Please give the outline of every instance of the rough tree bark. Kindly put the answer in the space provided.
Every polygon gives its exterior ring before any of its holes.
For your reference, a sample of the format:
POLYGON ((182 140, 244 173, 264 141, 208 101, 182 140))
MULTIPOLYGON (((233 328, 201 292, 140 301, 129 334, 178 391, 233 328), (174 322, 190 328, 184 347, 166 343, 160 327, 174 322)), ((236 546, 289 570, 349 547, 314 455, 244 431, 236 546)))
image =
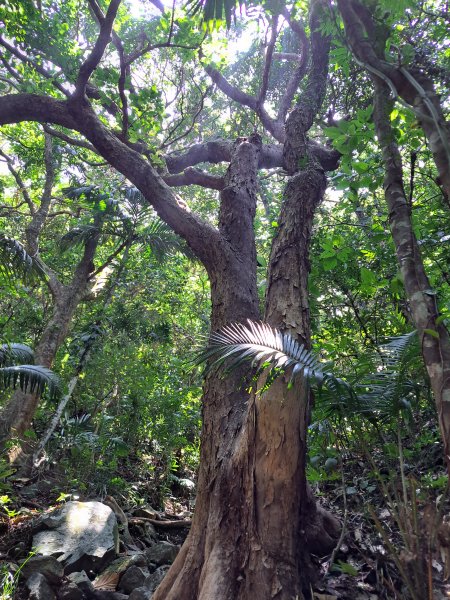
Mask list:
MULTIPOLYGON (((339 523, 317 506, 307 485, 305 472, 306 446, 310 393, 306 382, 289 390, 283 380, 276 381, 262 396, 240 394, 230 403, 232 392, 242 376, 240 372, 222 382, 222 394, 226 390, 227 396, 217 407, 216 394, 210 395, 217 381, 205 387, 201 466, 208 465, 206 473, 201 467, 196 508, 191 531, 177 559, 154 596, 155 600, 185 600, 192 599, 245 600, 249 598, 287 600, 308 596, 313 573, 310 562, 310 553, 331 551, 339 534, 339 523), (220 409, 219 418, 209 416, 211 398, 215 414, 220 409)), ((307 282, 309 271, 309 251, 314 213, 325 192, 326 180, 322 167, 309 151, 306 135, 322 103, 325 92, 328 62, 328 43, 317 33, 312 36, 313 62, 301 101, 289 117, 285 130, 284 167, 291 176, 285 190, 278 231, 271 252, 265 314, 268 323, 288 331, 309 346, 310 332, 307 282)), ((237 188, 253 192, 239 206, 254 205, 256 169, 254 175, 240 159, 235 165, 245 167, 239 178, 244 183, 237 188)), ((235 224, 240 221, 240 208, 227 201, 230 186, 222 196, 222 215, 230 210, 229 222, 232 228, 225 234, 228 240, 232 231, 242 234, 235 224)), ((218 290, 213 285, 213 328, 230 321, 216 318, 214 297, 218 290)), ((240 321, 245 315, 237 315, 237 306, 229 306, 229 320, 240 321)), ((254 278, 256 263, 252 242, 253 259, 245 276, 254 278)), ((312 12, 311 29, 316 32, 318 13, 312 12)), ((228 286, 225 273, 220 273, 221 286, 228 286)), ((257 289, 243 282, 243 289, 257 289)), ((254 230, 250 221, 247 236, 254 230)))
POLYGON ((390 122, 390 116, 393 106, 389 88, 383 81, 374 76, 375 95, 374 100, 374 119, 377 136, 381 146, 385 171, 384 185, 386 202, 389 210, 391 231, 404 284, 406 296, 409 302, 413 321, 419 336, 423 359, 428 373, 435 401, 448 470, 450 475, 450 336, 439 314, 435 292, 431 288, 424 266, 420 250, 413 229, 410 205, 406 196, 403 184, 403 174, 401 157, 390 122), (426 330, 431 330, 434 334, 429 334, 426 330))
MULTIPOLYGON (((334 536, 325 534, 324 525, 336 532, 336 522, 330 518, 325 522, 306 486, 305 473, 306 432, 309 408, 309 392, 306 385, 288 391, 279 381, 262 398, 250 396, 245 386, 244 373, 238 371, 225 379, 210 374, 204 385, 202 443, 196 509, 190 533, 176 560, 154 596, 154 600, 244 600, 249 598, 287 600, 309 596, 309 552, 331 550, 334 536)), ((306 104, 299 105, 292 120, 269 128, 284 146, 263 148, 257 134, 225 149, 231 163, 223 181, 218 229, 211 227, 186 207, 135 146, 122 141, 99 120, 84 93, 89 76, 101 59, 112 24, 112 19, 99 19, 102 34, 82 68, 75 93, 65 101, 33 95, 19 94, 0 99, 0 124, 28 120, 57 124, 81 132, 101 156, 139 188, 158 213, 189 245, 207 269, 211 282, 212 328, 217 329, 229 322, 260 318, 256 282, 256 256, 253 228, 256 202, 257 168, 266 161, 279 160, 291 177, 284 199, 280 231, 274 243, 266 312, 269 322, 289 329, 304 341, 309 342, 309 322, 307 298, 308 250, 314 211, 323 194, 325 181, 322 169, 312 156, 319 147, 306 141, 306 134, 322 101, 327 71, 327 44, 317 30, 318 11, 325 3, 318 0, 312 2, 312 30, 310 81, 305 94, 306 104)), ((335 154, 322 149, 315 155, 321 160, 335 162, 335 154)), ((264 90, 255 108, 265 123, 269 117, 262 109, 264 90)), ((289 85, 282 104, 291 105, 295 89, 289 85)), ((266 81, 271 61, 265 60, 266 81)), ((297 71, 294 75, 298 84, 300 76, 297 71)))

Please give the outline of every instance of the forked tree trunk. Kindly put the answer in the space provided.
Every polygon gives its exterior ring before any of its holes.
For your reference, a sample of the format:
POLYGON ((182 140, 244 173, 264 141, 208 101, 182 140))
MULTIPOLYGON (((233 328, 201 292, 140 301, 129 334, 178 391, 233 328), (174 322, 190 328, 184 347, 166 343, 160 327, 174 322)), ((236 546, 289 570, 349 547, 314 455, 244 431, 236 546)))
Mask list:
MULTIPOLYGON (((210 374, 204 386, 202 444, 196 508, 190 533, 176 560, 154 595, 154 600, 246 600, 250 598, 286 600, 301 599, 312 578, 309 556, 311 551, 331 551, 338 528, 336 521, 317 510, 305 478, 306 437, 309 391, 306 383, 288 390, 285 381, 277 381, 261 396, 249 395, 245 390, 245 368, 223 379, 210 374)), ((220 229, 236 253, 210 271, 212 295, 212 328, 216 329, 228 323, 259 318, 256 282, 256 255, 253 236, 253 220, 256 198, 257 138, 238 146, 230 166, 221 205, 220 229), (254 155, 252 172, 244 154, 254 155)), ((314 211, 325 190, 325 178, 321 170, 313 167, 293 178, 287 190, 278 233, 272 253, 267 313, 272 324, 283 326, 287 319, 291 331, 309 342, 309 320, 306 289, 308 270, 308 250, 314 211)))

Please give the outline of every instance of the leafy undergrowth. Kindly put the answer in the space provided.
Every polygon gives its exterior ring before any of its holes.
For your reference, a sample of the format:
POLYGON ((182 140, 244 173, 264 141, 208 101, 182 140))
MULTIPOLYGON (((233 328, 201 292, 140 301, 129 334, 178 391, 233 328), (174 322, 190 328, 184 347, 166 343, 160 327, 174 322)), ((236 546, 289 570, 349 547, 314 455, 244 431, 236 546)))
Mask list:
POLYGON ((320 561, 321 579, 315 587, 315 599, 320 600, 401 600, 430 600, 450 597, 450 586, 447 582, 450 574, 450 532, 448 480, 442 458, 441 444, 418 441, 414 452, 402 451, 412 459, 399 467, 398 455, 393 448, 390 457, 385 446, 368 455, 365 451, 344 452, 337 458, 324 460, 327 469, 313 466, 310 471, 314 491, 325 508, 339 517, 344 525, 343 535, 334 553, 320 561))
MULTIPOLYGON (((334 552, 326 557, 315 557, 318 574, 313 590, 314 600, 431 600, 450 597, 450 585, 446 583, 450 572, 450 499, 447 487, 447 478, 437 431, 430 426, 419 436, 404 436, 399 447, 393 434, 385 433, 383 443, 368 455, 355 436, 345 450, 338 435, 324 448, 319 448, 313 434, 311 444, 309 475, 312 488, 322 506, 339 517, 344 526, 342 536, 334 552)), ((107 485, 103 483, 104 474, 100 473, 98 481, 92 480, 87 489, 80 489, 81 475, 57 469, 49 464, 33 477, 10 476, 5 478, 0 499, 0 559, 19 563, 31 553, 33 523, 42 512, 67 500, 103 499, 110 493, 127 514, 138 506, 152 505, 163 514, 175 518, 189 518, 195 505, 194 472, 180 462, 168 469, 165 462, 153 455, 151 477, 147 468, 149 459, 147 455, 144 460, 123 460, 107 485)), ((164 539, 180 545, 188 530, 175 530, 164 533, 164 539)), ((134 538, 139 540, 141 533, 138 526, 130 524, 130 530, 134 538)), ((14 598, 22 599, 20 587, 14 598)))

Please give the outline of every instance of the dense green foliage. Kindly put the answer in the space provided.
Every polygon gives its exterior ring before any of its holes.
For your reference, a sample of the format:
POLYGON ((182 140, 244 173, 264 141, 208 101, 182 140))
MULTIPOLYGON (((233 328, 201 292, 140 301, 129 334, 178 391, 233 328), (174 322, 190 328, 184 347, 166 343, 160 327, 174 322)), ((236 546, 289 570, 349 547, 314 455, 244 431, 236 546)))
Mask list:
MULTIPOLYGON (((46 278, 54 276, 65 286, 73 279, 89 239, 99 239, 87 287, 52 366, 66 387, 75 375, 79 380, 45 449, 44 464, 60 466, 61 491, 70 494, 120 493, 138 503, 147 500, 161 505, 176 478, 195 478, 199 454, 202 372, 192 355, 209 333, 209 284, 207 274, 180 239, 164 224, 130 183, 105 162, 79 134, 57 127, 25 122, 2 127, 0 136, 0 335, 2 343, 21 343, 36 347, 56 303, 46 278), (50 203, 38 239, 38 256, 27 255, 31 221, 47 199, 50 203), (52 185, 48 199, 46 185, 49 177, 48 138, 51 142, 52 185)), ((384 169, 373 121, 372 88, 367 69, 352 58, 337 9, 331 5, 320 26, 332 39, 327 97, 309 135, 341 154, 338 170, 330 173, 326 199, 316 214, 312 242, 309 293, 314 354, 289 339, 263 349, 271 330, 257 330, 254 340, 242 327, 233 333, 245 335, 229 353, 240 365, 243 350, 258 368, 285 366, 323 378, 328 385, 316 387, 311 426, 308 474, 314 484, 342 479, 337 467, 348 459, 346 469, 367 458, 363 474, 350 475, 346 493, 369 497, 378 484, 380 464, 420 480, 421 491, 445 486, 443 458, 437 453, 424 469, 426 453, 439 444, 438 424, 391 235, 383 188, 384 169)), ((259 91, 273 14, 281 17, 279 2, 254 3, 232 23, 234 2, 176 4, 173 11, 164 4, 162 14, 149 3, 129 0, 120 4, 112 41, 90 79, 88 95, 102 120, 131 144, 145 144, 144 155, 166 176, 165 162, 192 144, 225 137, 232 141, 258 130, 264 142, 274 142, 250 110, 227 97, 214 85, 203 67, 213 64, 233 84, 250 95, 259 91), (120 61, 135 54, 131 70, 120 71, 120 61), (215 26, 204 26, 202 7, 206 21, 216 19, 215 26)), ((0 93, 43 93, 59 99, 76 84, 79 69, 97 39, 98 27, 89 10, 74 0, 40 2, 7 0, 0 7, 0 93)), ((414 229, 431 286, 429 294, 437 297, 440 323, 450 318, 450 209, 427 141, 414 112, 398 100, 389 117, 403 161, 403 173, 414 229)), ((448 93, 450 58, 446 25, 449 10, 444 1, 368 2, 391 62, 422 69, 435 83, 438 94, 448 93)), ((279 168, 260 170, 255 228, 258 258, 258 287, 263 304, 271 242, 276 232, 286 172, 279 168)), ((180 187, 184 203, 214 225, 219 220, 216 191, 196 186, 180 187)), ((293 74, 293 63, 279 60, 267 79, 267 111, 275 113, 281 100, 280 86, 293 74)), ((52 387, 44 396, 26 436, 39 441, 59 403, 52 387)), ((284 21, 275 52, 299 52, 298 43, 284 21)), ((306 2, 295 3, 296 17, 308 33, 306 2)), ((223 164, 204 165, 209 175, 224 176, 223 164)), ((15 346, 0 347, 0 377, 4 377, 7 349, 15 346)), ((233 342, 232 329, 217 338, 216 344, 233 342)), ((1 390, 1 404, 6 405, 11 391, 1 390)), ((202 358, 219 357, 211 346, 202 358)))

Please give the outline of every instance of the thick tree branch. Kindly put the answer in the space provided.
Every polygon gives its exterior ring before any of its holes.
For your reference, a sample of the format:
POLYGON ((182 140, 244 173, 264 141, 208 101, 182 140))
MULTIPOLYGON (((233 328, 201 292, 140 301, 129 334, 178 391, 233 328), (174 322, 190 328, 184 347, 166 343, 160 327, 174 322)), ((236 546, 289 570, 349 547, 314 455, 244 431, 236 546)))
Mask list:
POLYGON ((311 6, 310 17, 310 27, 311 33, 310 37, 311 59, 306 84, 302 94, 296 106, 289 116, 286 125, 286 142, 284 146, 284 166, 289 174, 293 174, 298 170, 299 160, 309 155, 309 145, 306 133, 311 127, 322 105, 325 96, 328 73, 328 64, 330 44, 330 39, 322 34, 320 30, 321 20, 321 12, 326 4, 325 0, 318 0, 311 6))
POLYGON ((102 58, 107 45, 111 39, 112 28, 121 0, 111 0, 105 18, 100 21, 100 33, 96 41, 92 51, 80 68, 76 83, 76 90, 73 95, 73 98, 79 98, 84 96, 86 86, 92 73, 96 69, 102 58))
POLYGON ((210 65, 206 65, 205 70, 220 90, 231 99, 236 102, 251 109, 256 113, 265 129, 280 143, 284 143, 284 128, 279 125, 275 120, 271 118, 263 106, 259 103, 257 98, 246 93, 229 83, 227 79, 216 69, 210 65))
POLYGON ((163 220, 179 235, 184 238, 198 258, 207 266, 211 266, 227 245, 218 230, 191 212, 180 198, 174 194, 161 177, 143 157, 120 141, 98 118, 86 99, 80 102, 64 102, 48 97, 31 94, 17 94, 0 97, 0 125, 26 121, 34 121, 57 124, 74 130, 84 135, 106 161, 126 177, 137 187, 163 220))
POLYGON ((165 176, 164 180, 170 187, 174 187, 192 185, 192 184, 211 189, 222 190, 224 186, 224 181, 223 177, 214 176, 193 167, 189 167, 182 173, 173 175, 165 176))
MULTIPOLYGON (((217 164, 223 162, 230 162, 233 148, 232 142, 223 139, 219 139, 191 146, 183 153, 168 155, 164 157, 166 162, 167 168, 170 174, 181 173, 188 167, 203 163, 217 164)), ((262 146, 259 156, 258 168, 262 169, 279 168, 283 166, 283 146, 276 144, 267 144, 262 146)), ((338 152, 321 145, 312 140, 308 140, 308 149, 319 161, 325 171, 332 171, 337 167, 340 156, 338 152)))
POLYGON ((69 129, 78 130, 78 125, 75 119, 70 113, 66 102, 49 97, 36 94, 23 94, 11 94, 0 97, 0 125, 11 124, 26 121, 33 121, 43 123, 51 123, 63 126, 69 129))

